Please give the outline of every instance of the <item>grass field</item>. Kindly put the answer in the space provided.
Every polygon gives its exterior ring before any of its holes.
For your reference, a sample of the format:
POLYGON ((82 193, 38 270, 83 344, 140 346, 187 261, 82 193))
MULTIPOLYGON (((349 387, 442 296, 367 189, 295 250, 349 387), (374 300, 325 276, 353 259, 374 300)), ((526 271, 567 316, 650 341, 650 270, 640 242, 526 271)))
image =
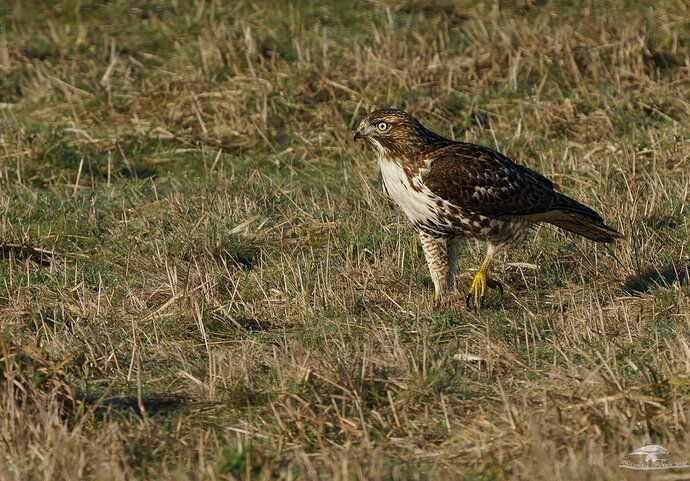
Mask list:
POLYGON ((634 476, 617 466, 624 453, 646 444, 661 444, 681 459, 690 460, 690 235, 690 4, 685 0, 610 0, 485 2, 464 0, 298 2, 194 0, 4 0, 0 12, 0 480, 148 479, 575 480, 663 479, 634 476), (351 140, 351 130, 368 110, 388 106, 402 107, 445 136, 488 145, 552 178, 562 190, 598 211, 627 237, 608 249, 549 227, 539 228, 526 244, 495 263, 495 274, 507 287, 504 300, 492 297, 482 312, 468 311, 463 299, 485 247, 469 241, 461 254, 458 289, 447 306, 436 306, 423 253, 402 216, 384 197, 372 152, 351 140))

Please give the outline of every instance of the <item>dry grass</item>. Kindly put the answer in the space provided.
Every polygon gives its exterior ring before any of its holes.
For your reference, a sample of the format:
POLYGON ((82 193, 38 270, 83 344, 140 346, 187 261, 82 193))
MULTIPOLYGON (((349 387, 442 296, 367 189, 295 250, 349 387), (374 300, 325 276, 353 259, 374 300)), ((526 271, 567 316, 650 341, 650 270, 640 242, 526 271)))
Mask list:
MULTIPOLYGON (((0 479, 428 479, 615 480, 627 475, 616 466, 623 453, 642 444, 657 443, 690 458, 690 320, 688 299, 690 164, 690 8, 685 0, 661 0, 653 9, 633 0, 519 2, 503 9, 478 1, 368 2, 252 2, 128 0, 105 2, 8 0, 0 6, 0 479), (392 105, 408 109, 439 132, 495 147, 552 177, 564 190, 598 210, 629 237, 609 250, 546 227, 496 267, 508 295, 479 314, 466 310, 459 292, 447 308, 434 307, 422 252, 399 213, 383 197, 371 153, 350 141, 350 128, 368 108, 392 105)), ((462 258, 459 285, 466 289, 483 247, 469 242, 462 258)))

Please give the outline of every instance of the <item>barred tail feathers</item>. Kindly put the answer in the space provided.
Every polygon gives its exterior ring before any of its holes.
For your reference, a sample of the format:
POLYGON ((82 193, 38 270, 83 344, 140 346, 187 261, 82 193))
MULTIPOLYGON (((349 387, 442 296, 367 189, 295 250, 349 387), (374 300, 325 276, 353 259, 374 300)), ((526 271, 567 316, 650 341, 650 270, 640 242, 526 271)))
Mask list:
POLYGON ((590 208, 564 195, 560 194, 558 199, 549 211, 536 216, 535 220, 551 223, 556 226, 594 241, 608 243, 620 238, 624 237, 624 235, 612 228, 606 225, 600 215, 590 208))
POLYGON ((594 241, 607 243, 612 242, 616 239, 624 237, 621 233, 603 223, 601 220, 577 212, 557 211, 551 211, 552 217, 548 222, 556 226, 587 238, 594 241))

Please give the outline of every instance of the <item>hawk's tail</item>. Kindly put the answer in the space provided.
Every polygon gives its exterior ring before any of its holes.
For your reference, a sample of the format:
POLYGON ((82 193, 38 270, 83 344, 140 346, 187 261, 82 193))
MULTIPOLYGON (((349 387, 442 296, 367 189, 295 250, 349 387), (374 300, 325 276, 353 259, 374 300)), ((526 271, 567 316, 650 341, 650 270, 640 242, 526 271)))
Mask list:
POLYGON ((606 225, 600 220, 579 213, 563 211, 552 211, 548 214, 554 214, 554 218, 547 221, 563 229, 585 237, 591 240, 599 242, 613 242, 615 239, 624 237, 624 235, 612 228, 606 225))
POLYGON ((563 229, 582 236, 597 242, 613 242, 615 239, 624 237, 624 235, 612 228, 606 225, 600 215, 590 208, 566 196, 561 194, 556 203, 552 206, 552 210, 543 214, 541 220, 552 224, 563 229))

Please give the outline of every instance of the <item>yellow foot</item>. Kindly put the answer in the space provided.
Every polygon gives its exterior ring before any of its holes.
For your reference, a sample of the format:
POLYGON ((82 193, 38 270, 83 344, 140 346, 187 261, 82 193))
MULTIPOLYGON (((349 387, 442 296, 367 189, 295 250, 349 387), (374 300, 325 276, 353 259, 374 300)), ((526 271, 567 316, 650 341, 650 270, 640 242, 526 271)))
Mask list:
POLYGON ((490 288, 497 288, 499 291, 502 298, 503 296, 503 287, 501 283, 490 278, 484 270, 479 270, 475 276, 466 298, 466 303, 468 308, 472 308, 471 301, 474 301, 474 303, 477 308, 481 308, 485 295, 487 287, 490 288))

